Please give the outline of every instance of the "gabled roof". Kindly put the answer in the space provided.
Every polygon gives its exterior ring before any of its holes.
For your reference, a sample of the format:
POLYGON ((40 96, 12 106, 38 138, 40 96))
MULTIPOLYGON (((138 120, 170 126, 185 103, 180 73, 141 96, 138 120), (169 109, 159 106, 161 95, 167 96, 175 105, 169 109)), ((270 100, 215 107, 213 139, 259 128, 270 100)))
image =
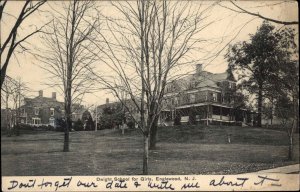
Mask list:
POLYGON ((21 108, 25 106, 40 107, 44 107, 48 106, 55 107, 60 106, 58 107, 63 107, 64 103, 56 100, 57 99, 51 98, 38 96, 34 98, 24 98, 25 104, 21 106, 21 108))
POLYGON ((228 76, 228 74, 227 72, 214 74, 209 72, 203 71, 198 77, 198 85, 196 86, 197 88, 204 87, 209 87, 218 88, 220 87, 216 84, 221 81, 227 80, 228 76))
POLYGON ((177 80, 175 80, 167 86, 173 86, 174 91, 181 91, 198 88, 209 87, 218 89, 220 88, 218 84, 218 82, 229 80, 229 74, 227 71, 222 73, 213 73, 205 71, 203 71, 199 74, 197 74, 197 73, 186 76, 177 80))

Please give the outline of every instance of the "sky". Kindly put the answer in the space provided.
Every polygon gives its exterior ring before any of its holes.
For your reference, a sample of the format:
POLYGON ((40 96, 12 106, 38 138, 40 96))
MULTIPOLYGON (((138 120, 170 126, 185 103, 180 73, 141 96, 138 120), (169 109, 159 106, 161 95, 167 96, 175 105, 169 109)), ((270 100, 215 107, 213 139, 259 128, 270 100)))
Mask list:
MULTIPOLYGON (((250 15, 237 13, 221 6, 234 7, 228 2, 220 2, 222 6, 216 5, 208 14, 207 21, 215 21, 201 33, 201 38, 214 39, 219 43, 213 44, 205 45, 208 50, 210 55, 218 55, 209 60, 203 60, 205 70, 215 73, 220 73, 225 71, 228 65, 224 55, 227 51, 228 45, 241 41, 249 40, 249 34, 254 34, 262 22, 262 19, 256 18, 250 15)), ((38 90, 43 90, 44 96, 51 97, 51 92, 57 92, 58 100, 63 101, 63 97, 56 88, 51 88, 45 84, 48 80, 49 74, 38 65, 41 65, 32 55, 28 54, 18 53, 11 60, 6 74, 14 78, 21 77, 23 82, 32 90, 26 94, 30 97, 34 97, 38 95, 38 90)), ((296 2, 270 1, 237 1, 238 5, 252 12, 258 12, 262 15, 275 19, 289 21, 294 20, 298 20, 298 7, 296 2)), ((20 32, 20 36, 27 33, 31 30, 44 24, 50 19, 45 11, 50 11, 54 8, 59 12, 61 9, 61 2, 57 1, 49 1, 41 7, 41 11, 30 16, 22 26, 20 32)), ((14 21, 13 15, 17 14, 24 2, 20 1, 9 1, 5 11, 6 14, 1 22, 1 39, 5 39, 10 29, 11 25, 14 21)), ((105 99, 115 100, 111 94, 99 89, 99 91, 85 95, 83 104, 88 106, 94 104, 101 104, 105 103, 105 99)), ((97 1, 96 4, 100 7, 101 13, 113 16, 121 15, 106 1, 97 1)), ((37 35, 30 38, 28 47, 38 47, 43 40, 37 35)), ((96 70, 106 70, 104 66, 98 65, 96 70)), ((202 53, 195 53, 195 57, 200 58, 204 56, 202 53)), ((195 7, 199 6, 200 1, 192 1, 195 7)), ((187 71, 194 70, 189 66, 182 69, 187 71)), ((214 1, 208 1, 203 4, 211 5, 214 1)), ((273 24, 279 29, 282 25, 273 24)))

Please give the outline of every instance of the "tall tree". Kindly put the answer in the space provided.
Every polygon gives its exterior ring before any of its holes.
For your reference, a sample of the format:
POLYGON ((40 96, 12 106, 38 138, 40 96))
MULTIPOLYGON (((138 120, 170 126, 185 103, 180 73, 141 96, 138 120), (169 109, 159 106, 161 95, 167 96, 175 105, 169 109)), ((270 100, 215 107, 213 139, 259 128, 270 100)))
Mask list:
POLYGON ((107 46, 106 49, 101 49, 108 59, 101 58, 103 62, 111 69, 109 78, 98 74, 99 80, 105 87, 111 89, 121 102, 123 102, 118 90, 125 92, 128 97, 139 111, 140 115, 136 122, 139 126, 144 138, 144 154, 143 173, 148 174, 148 148, 155 148, 158 119, 162 109, 163 96, 165 95, 165 87, 174 77, 175 71, 180 72, 180 67, 184 65, 193 64, 197 63, 196 59, 190 59, 200 44, 207 40, 201 39, 200 32, 213 23, 206 20, 207 15, 213 7, 214 3, 207 5, 200 3, 195 6, 195 3, 187 2, 173 1, 137 0, 136 3, 132 2, 112 2, 112 4, 118 11, 122 17, 114 18, 108 17, 107 29, 111 34, 99 32, 107 46))
POLYGON ((53 10, 53 22, 46 29, 47 33, 43 37, 45 50, 38 54, 38 59, 44 64, 42 68, 47 71, 50 75, 51 80, 49 84, 56 87, 60 88, 64 96, 64 104, 66 123, 64 141, 64 147, 63 151, 69 151, 69 130, 71 130, 72 122, 72 104, 80 101, 87 92, 91 91, 93 85, 92 78, 92 73, 95 62, 97 61, 95 55, 98 55, 97 51, 91 42, 95 39, 94 28, 98 27, 99 23, 99 19, 95 19, 91 25, 87 22, 97 14, 94 9, 94 2, 90 1, 84 1, 74 0, 70 1, 60 2, 59 8, 63 8, 63 11, 53 10))
POLYGON ((275 84, 269 80, 278 74, 280 66, 282 66, 289 61, 291 56, 294 53, 291 48, 295 47, 294 38, 289 31, 275 30, 275 27, 267 22, 263 22, 263 23, 254 35, 250 35, 250 41, 239 42, 229 48, 229 50, 226 56, 230 66, 234 70, 244 74, 239 76, 242 82, 242 86, 252 94, 256 95, 258 114, 258 126, 261 126, 262 108, 263 101, 270 89, 270 85, 275 84))
POLYGON ((294 146, 293 137, 295 132, 299 131, 299 61, 289 61, 282 65, 279 72, 277 76, 271 80, 275 83, 272 87, 272 91, 274 94, 275 111, 275 115, 281 119, 281 123, 283 127, 287 132, 288 137, 289 141, 289 151, 288 156, 289 160, 293 159, 293 144, 294 146))
POLYGON ((26 93, 29 89, 24 82, 21 81, 21 78, 15 79, 12 78, 8 76, 6 76, 5 80, 1 89, 1 106, 5 106, 6 112, 6 118, 7 134, 10 136, 12 133, 12 128, 18 128, 20 121, 20 113, 21 115, 20 107, 22 103, 26 93))
POLYGON ((37 28, 31 32, 25 35, 21 35, 25 33, 21 30, 22 28, 22 24, 47 1, 45 0, 40 0, 36 1, 32 0, 26 0, 23 4, 20 11, 16 16, 6 13, 5 9, 9 4, 7 0, 0 0, 0 13, 1 29, 5 25, 5 21, 10 17, 15 18, 15 20, 7 35, 4 36, 1 32, 1 44, 0 48, 1 68, 1 78, 0 76, 1 89, 5 79, 8 66, 10 62, 11 57, 15 54, 15 49, 20 48, 24 52, 28 51, 24 44, 28 39, 37 33, 42 31, 43 27, 37 28))

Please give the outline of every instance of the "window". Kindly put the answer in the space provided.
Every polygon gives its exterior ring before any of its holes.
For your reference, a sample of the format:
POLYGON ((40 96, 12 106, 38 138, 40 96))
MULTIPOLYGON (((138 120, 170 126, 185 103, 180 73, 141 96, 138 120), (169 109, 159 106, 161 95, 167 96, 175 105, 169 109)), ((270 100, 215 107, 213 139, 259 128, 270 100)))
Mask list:
POLYGON ((190 94, 190 103, 194 103, 196 98, 195 99, 195 95, 194 94, 190 94))
POLYGON ((35 115, 39 115, 39 108, 34 108, 34 111, 35 115))
POLYGON ((190 88, 195 88, 197 86, 197 82, 195 81, 190 82, 190 86, 189 84, 190 88))
POLYGON ((50 115, 53 116, 54 116, 54 108, 50 108, 50 115))
POLYGON ((25 116, 26 115, 25 108, 22 108, 21 111, 21 115, 25 116))
POLYGON ((33 125, 37 125, 41 124, 41 119, 39 118, 32 118, 32 123, 33 125))
POLYGON ((49 125, 53 126, 54 128, 55 124, 55 119, 52 117, 50 117, 49 120, 49 125))
POLYGON ((235 83, 231 82, 229 82, 229 88, 232 89, 235 87, 235 83))
POLYGON ((213 101, 217 101, 217 93, 212 93, 212 95, 213 101))
POLYGON ((175 97, 174 100, 174 104, 177 105, 179 104, 178 97, 175 97))

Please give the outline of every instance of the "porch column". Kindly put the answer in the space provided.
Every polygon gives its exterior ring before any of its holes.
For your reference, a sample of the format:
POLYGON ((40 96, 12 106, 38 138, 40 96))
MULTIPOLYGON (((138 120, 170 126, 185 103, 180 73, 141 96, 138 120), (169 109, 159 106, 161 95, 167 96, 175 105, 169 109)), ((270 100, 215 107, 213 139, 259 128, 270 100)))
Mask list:
POLYGON ((171 108, 171 120, 174 120, 175 116, 175 113, 176 109, 172 110, 171 108))
POLYGON ((209 105, 207 105, 206 112, 206 125, 208 125, 208 121, 209 113, 209 105))
POLYGON ((222 127, 222 107, 220 105, 220 124, 222 127))

